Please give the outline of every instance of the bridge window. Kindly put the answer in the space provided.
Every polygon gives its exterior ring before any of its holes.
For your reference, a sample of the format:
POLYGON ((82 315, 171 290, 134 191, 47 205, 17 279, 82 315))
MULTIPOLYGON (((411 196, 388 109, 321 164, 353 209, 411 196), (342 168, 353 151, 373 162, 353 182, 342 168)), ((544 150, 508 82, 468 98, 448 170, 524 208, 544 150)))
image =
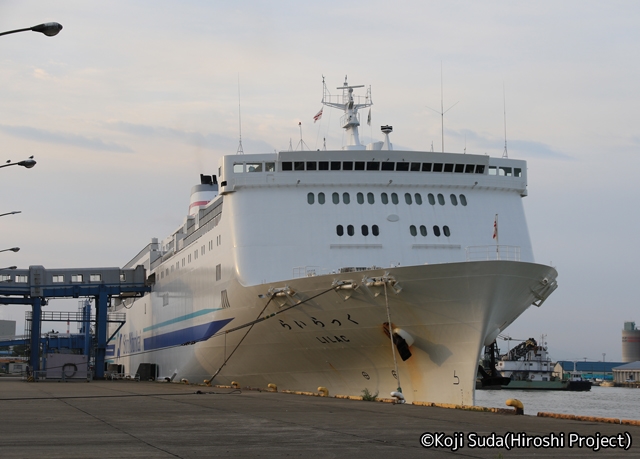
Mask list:
POLYGON ((318 163, 319 165, 318 169, 321 170, 329 170, 329 162, 327 161, 321 161, 318 163))
POLYGON ((483 165, 476 165, 475 173, 478 174, 484 174, 485 166, 483 165))
POLYGON ((453 172, 454 166, 453 164, 449 163, 448 163, 444 165, 444 172, 453 172))
POLYGON ((71 282, 74 283, 79 283, 83 282, 83 275, 81 274, 76 274, 71 276, 71 282))
POLYGON ((388 162, 382 162, 381 169, 381 170, 386 171, 393 171, 395 163, 394 162, 390 162, 386 161, 388 162))
POLYGON ((432 164, 430 163, 422 163, 422 169, 420 169, 424 172, 430 172, 432 169, 432 164))
POLYGON ((282 171, 292 171, 292 162, 282 162, 282 171))
POLYGON ((410 170, 413 171, 420 171, 421 165, 420 163, 411 163, 410 170))
POLYGON ((247 172, 262 172, 262 163, 248 163, 247 162, 246 167, 247 172))
POLYGON ((268 172, 274 172, 275 170, 275 163, 273 162, 266 162, 265 165, 265 170, 268 172))
POLYGON ((55 283, 63 283, 64 281, 64 276, 62 275, 56 275, 52 276, 52 282, 55 283))
POLYGON ((351 171, 352 169, 353 171, 353 162, 351 161, 346 161, 342 163, 342 169, 346 171, 347 170, 351 171))
POLYGON ((306 162, 306 170, 309 171, 313 171, 317 170, 317 163, 314 161, 310 161, 306 162))
POLYGON ((367 162, 367 171, 378 171, 380 168, 380 162, 374 161, 369 161, 371 162, 367 162))
POLYGON ((244 171, 244 164, 240 163, 241 164, 234 164, 233 168, 233 172, 236 173, 243 173, 244 171))
POLYGON ((341 162, 337 161, 332 161, 330 165, 332 171, 336 170, 340 170, 341 168, 341 162))
POLYGON ((474 171, 475 165, 471 164, 467 164, 465 167, 465 173, 473 173, 474 171))
POLYGON ((356 161, 354 170, 365 170, 365 163, 361 161, 356 161))
POLYGON ((434 163, 433 166, 433 172, 442 172, 443 168, 443 164, 441 163, 434 163))
POLYGON ((99 282, 103 279, 102 278, 101 274, 90 274, 89 279, 90 282, 99 282))
POLYGON ((456 164, 455 167, 455 173, 463 173, 464 171, 464 165, 462 164, 456 164))
POLYGON ((304 171, 305 169, 304 167, 305 165, 303 161, 297 161, 295 162, 294 163, 294 170, 297 171, 304 171))
POLYGON ((409 163, 405 162, 398 162, 396 165, 396 171, 408 171, 409 169, 409 163))

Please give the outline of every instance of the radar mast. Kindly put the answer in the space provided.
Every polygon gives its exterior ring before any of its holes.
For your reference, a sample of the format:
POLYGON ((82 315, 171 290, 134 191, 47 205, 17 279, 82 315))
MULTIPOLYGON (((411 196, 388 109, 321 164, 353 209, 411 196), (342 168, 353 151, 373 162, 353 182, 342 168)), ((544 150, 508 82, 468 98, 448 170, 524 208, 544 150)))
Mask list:
POLYGON ((327 106, 343 110, 344 114, 341 118, 340 123, 347 133, 347 142, 343 149, 346 150, 364 150, 366 147, 360 143, 359 136, 358 127, 360 123, 358 110, 373 105, 371 97, 371 87, 367 89, 366 96, 354 96, 353 90, 357 88, 363 88, 365 85, 359 85, 349 86, 346 75, 343 86, 336 88, 343 91, 342 96, 337 95, 333 96, 328 92, 323 76, 323 96, 322 103, 327 106))

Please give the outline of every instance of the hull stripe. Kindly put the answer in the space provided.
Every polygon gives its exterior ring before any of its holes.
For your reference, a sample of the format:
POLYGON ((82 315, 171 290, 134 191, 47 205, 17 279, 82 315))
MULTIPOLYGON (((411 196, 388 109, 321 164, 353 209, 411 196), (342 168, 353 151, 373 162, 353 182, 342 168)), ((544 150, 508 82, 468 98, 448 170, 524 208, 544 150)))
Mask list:
POLYGON ((144 339, 144 350, 148 351, 156 349, 182 345, 183 344, 207 340, 226 325, 233 319, 231 318, 207 323, 170 332, 154 336, 144 339))
POLYGON ((152 325, 143 329, 143 332, 151 331, 152 330, 193 318, 213 312, 220 310, 222 308, 217 308, 213 309, 205 309, 198 311, 182 316, 169 320, 152 325))

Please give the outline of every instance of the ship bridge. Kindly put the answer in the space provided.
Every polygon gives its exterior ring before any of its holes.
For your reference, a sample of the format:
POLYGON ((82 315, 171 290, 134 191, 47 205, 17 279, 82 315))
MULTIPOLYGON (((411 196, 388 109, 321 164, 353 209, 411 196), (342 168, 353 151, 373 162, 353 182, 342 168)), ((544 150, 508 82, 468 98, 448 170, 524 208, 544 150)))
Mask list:
POLYGON ((95 377, 99 379, 104 378, 104 366, 107 342, 108 307, 111 297, 141 297, 152 288, 146 283, 146 272, 142 265, 131 269, 122 269, 117 267, 46 269, 42 266, 31 266, 27 269, 0 270, 0 304, 11 305, 30 305, 32 309, 30 341, 30 363, 35 375, 40 369, 40 345, 41 323, 44 319, 42 309, 50 298, 69 298, 94 297, 96 310, 95 316, 96 336, 95 367, 95 377))

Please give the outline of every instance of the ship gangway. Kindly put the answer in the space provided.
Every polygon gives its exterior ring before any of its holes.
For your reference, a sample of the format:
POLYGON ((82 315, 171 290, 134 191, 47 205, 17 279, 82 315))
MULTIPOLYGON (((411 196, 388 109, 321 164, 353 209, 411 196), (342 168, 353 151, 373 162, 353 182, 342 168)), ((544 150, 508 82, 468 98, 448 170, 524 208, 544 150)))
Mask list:
MULTIPOLYGON (((113 320, 108 317, 108 308, 112 297, 140 297, 151 290, 151 286, 147 283, 146 272, 143 266, 127 269, 109 267, 105 268, 78 268, 46 269, 42 266, 31 266, 27 269, 4 270, 0 271, 0 304, 11 305, 31 305, 30 338, 30 365, 36 375, 40 370, 40 341, 43 316, 42 307, 47 305, 49 298, 72 298, 91 297, 95 298, 95 333, 96 337, 95 360, 95 378, 100 379, 104 378, 108 323, 113 320)), ((52 320, 47 315, 45 319, 52 320)), ((124 319, 119 317, 121 323, 124 319)))

